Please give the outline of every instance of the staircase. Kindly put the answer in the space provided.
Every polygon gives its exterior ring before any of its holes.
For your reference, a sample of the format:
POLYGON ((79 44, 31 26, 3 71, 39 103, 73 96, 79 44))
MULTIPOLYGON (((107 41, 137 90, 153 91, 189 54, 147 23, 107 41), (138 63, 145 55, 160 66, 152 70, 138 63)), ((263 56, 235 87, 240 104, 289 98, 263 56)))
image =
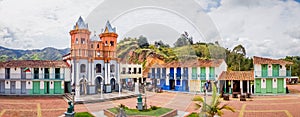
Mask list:
POLYGON ((73 101, 73 97, 71 93, 65 93, 64 97, 69 101, 73 101))

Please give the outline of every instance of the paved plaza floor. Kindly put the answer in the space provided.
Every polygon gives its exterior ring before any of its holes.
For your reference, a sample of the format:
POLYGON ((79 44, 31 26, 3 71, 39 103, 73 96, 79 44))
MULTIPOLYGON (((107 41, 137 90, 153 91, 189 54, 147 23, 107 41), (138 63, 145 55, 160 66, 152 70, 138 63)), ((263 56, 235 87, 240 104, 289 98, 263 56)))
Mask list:
MULTIPOLYGON (((235 108, 236 112, 224 111, 224 117, 300 117, 300 85, 288 85, 291 93, 286 95, 266 96, 254 96, 246 101, 239 101, 239 99, 231 98, 230 97, 230 101, 222 101, 222 105, 223 104, 227 103, 235 108)), ((32 117, 36 116, 41 117, 41 116, 48 117, 58 116, 63 115, 67 108, 67 103, 64 98, 56 97, 9 97, 5 96, 0 98, 0 116, 6 117, 19 116, 28 116, 32 117)), ((200 110, 195 110, 195 106, 193 101, 191 101, 195 94, 172 92, 167 92, 159 93, 147 92, 147 102, 148 106, 152 105, 171 108, 176 109, 180 112, 178 117, 181 117, 193 111, 197 112, 200 110)), ((83 112, 87 111, 92 113, 96 116, 103 117, 103 109, 111 108, 119 105, 120 104, 124 104, 131 108, 135 108, 136 104, 136 98, 126 98, 128 99, 113 100, 101 102, 78 104, 75 105, 75 112, 83 112)), ((209 96, 207 100, 210 100, 209 96)))

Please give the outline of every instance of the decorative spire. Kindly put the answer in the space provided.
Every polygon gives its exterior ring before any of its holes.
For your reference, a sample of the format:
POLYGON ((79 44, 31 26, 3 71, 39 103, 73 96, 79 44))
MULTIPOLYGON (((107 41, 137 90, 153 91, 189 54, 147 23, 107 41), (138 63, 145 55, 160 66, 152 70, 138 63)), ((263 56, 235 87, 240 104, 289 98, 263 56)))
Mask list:
POLYGON ((101 39, 96 35, 96 31, 94 31, 94 35, 91 37, 91 41, 101 41, 101 39))
POLYGON ((84 22, 83 18, 80 16, 78 20, 74 26, 73 28, 74 30, 79 29, 88 29, 88 24, 84 22))
POLYGON ((104 30, 101 31, 104 33, 116 33, 116 28, 111 26, 110 22, 108 20, 106 24, 106 25, 104 29, 104 30))

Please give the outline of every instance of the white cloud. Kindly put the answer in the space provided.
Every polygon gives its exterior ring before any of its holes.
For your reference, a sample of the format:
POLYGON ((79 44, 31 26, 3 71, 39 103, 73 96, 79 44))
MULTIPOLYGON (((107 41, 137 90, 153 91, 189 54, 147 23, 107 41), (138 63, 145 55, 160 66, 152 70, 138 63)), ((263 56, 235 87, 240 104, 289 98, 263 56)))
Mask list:
POLYGON ((295 46, 300 44, 299 41, 292 41, 295 39, 299 39, 300 35, 300 4, 294 1, 287 1, 261 0, 251 0, 247 1, 229 0, 223 0, 220 6, 212 10, 208 13, 212 18, 215 22, 219 29, 224 41, 223 41, 227 47, 232 49, 236 45, 240 44, 244 45, 248 53, 248 56, 258 55, 259 56, 268 56, 277 58, 286 56, 287 55, 299 55, 296 50, 300 51, 300 47, 295 46), (246 40, 239 40, 240 36, 248 39, 246 40))
POLYGON ((69 47, 69 31, 77 20, 80 15, 85 17, 102 1, 94 0, 89 2, 82 0, 28 0, 24 1, 14 0, 4 0, 0 2, 0 30, 4 30, 7 28, 16 35, 11 38, 4 38, 0 36, 1 43, 0 41, 1 46, 12 48, 29 49, 39 48, 43 48, 49 46, 53 46, 59 48, 64 48, 69 47))
MULTIPOLYGON (((287 55, 299 55, 300 47, 300 4, 294 1, 254 0, 243 1, 239 0, 196 0, 208 13, 217 26, 223 39, 222 44, 226 47, 231 49, 238 44, 244 45, 247 51, 248 56, 258 55, 257 56, 283 57, 287 55)), ((70 40, 69 32, 79 16, 86 16, 103 1, 94 0, 90 1, 80 0, 27 0, 23 1, 17 0, 0 0, 0 45, 11 48, 29 49, 38 48, 43 48, 49 46, 60 48, 69 47, 69 38, 70 40)), ((103 12, 108 12, 104 10, 103 12)))

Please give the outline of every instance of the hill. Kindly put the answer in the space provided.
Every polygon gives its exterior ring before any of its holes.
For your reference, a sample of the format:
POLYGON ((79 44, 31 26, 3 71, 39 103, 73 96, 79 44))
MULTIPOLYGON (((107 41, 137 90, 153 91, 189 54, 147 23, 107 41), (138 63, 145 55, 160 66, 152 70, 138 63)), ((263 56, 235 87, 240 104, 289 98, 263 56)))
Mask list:
POLYGON ((0 46, 0 61, 11 60, 62 60, 62 56, 70 52, 70 50, 69 48, 63 49, 57 49, 52 47, 48 47, 40 50, 41 49, 27 50, 11 49, 0 46))

